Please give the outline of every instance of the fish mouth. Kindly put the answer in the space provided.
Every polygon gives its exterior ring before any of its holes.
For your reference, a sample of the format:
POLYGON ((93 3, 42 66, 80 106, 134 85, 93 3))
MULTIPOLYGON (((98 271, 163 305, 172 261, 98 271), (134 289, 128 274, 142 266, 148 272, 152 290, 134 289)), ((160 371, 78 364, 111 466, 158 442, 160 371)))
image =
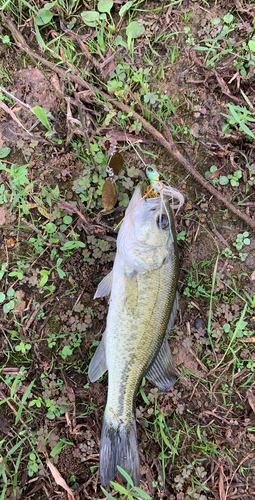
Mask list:
POLYGON ((166 198, 162 204, 162 199, 159 197, 155 198, 145 198, 144 200, 144 204, 143 208, 144 212, 144 216, 148 215, 152 215, 153 212, 154 214, 156 219, 160 216, 169 216, 169 200, 167 199, 166 198))
POLYGON ((164 203, 162 203, 162 198, 160 197, 148 198, 145 194, 144 196, 144 191, 141 185, 137 185, 134 192, 127 211, 129 213, 131 209, 138 208, 145 212, 149 211, 150 212, 158 210, 159 213, 163 214, 167 214, 168 209, 164 205, 168 204, 169 202, 167 198, 164 198, 164 203))

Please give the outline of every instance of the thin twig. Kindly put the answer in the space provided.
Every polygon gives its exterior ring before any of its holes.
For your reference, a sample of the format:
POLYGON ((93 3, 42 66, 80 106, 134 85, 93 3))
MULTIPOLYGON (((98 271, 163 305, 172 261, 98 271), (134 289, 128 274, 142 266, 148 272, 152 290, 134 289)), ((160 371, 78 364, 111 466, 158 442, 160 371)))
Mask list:
MULTIPOLYGON (((196 169, 179 151, 174 143, 172 136, 169 132, 168 136, 168 140, 149 123, 129 106, 115 99, 111 98, 107 93, 100 90, 100 93, 106 101, 111 103, 117 108, 129 114, 130 113, 133 119, 141 122, 145 130, 151 134, 158 142, 163 147, 182 164, 187 171, 208 191, 226 206, 231 211, 236 215, 243 220, 255 230, 255 221, 237 208, 230 202, 201 175, 196 169)), ((0 13, 3 21, 12 32, 15 37, 18 46, 34 59, 39 61, 46 66, 50 68, 57 73, 77 83, 87 89, 92 91, 93 95, 98 95, 99 90, 92 85, 90 85, 84 80, 70 71, 67 73, 63 69, 40 56, 36 52, 32 51, 26 43, 24 38, 17 29, 12 21, 1 12, 0 13)))
POLYGON ((58 291, 51 295, 51 296, 38 306, 39 307, 35 310, 27 321, 23 328, 24 332, 28 329, 35 319, 39 313, 41 309, 55 298, 60 292, 60 290, 58 290, 58 291))

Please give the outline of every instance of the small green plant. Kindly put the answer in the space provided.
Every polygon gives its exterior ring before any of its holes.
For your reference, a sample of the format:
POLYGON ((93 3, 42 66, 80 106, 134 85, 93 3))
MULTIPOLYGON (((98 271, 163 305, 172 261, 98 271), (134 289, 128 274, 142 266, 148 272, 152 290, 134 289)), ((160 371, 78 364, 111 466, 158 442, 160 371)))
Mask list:
POLYGON ((195 39, 192 33, 191 32, 191 28, 189 27, 184 27, 184 32, 187 36, 186 38, 186 42, 188 46, 192 46, 195 45, 195 39))
POLYGON ((29 456, 29 461, 27 465, 28 469, 28 475, 31 477, 38 472, 38 468, 37 458, 35 454, 36 453, 30 453, 29 456))
POLYGON ((107 88, 110 94, 111 93, 117 92, 122 95, 123 95, 127 92, 129 88, 127 84, 124 83, 127 78, 127 72, 128 70, 127 65, 118 64, 115 69, 114 71, 110 72, 110 76, 111 80, 109 80, 107 84, 107 88))
MULTIPOLYGON (((255 113, 247 109, 247 107, 228 103, 227 106, 229 109, 230 114, 229 115, 222 113, 222 114, 227 120, 230 125, 237 125, 240 131, 245 133, 248 137, 252 139, 254 138, 254 134, 247 125, 247 122, 255 122, 255 113)), ((223 132, 227 133, 227 126, 223 126, 223 132)))
MULTIPOLYGON (((120 474, 124 477, 127 482, 127 488, 121 485, 111 481, 110 483, 112 487, 115 491, 118 491, 122 495, 124 495, 120 497, 124 500, 126 498, 129 500, 133 500, 134 498, 147 500, 151 500, 151 497, 139 487, 135 487, 132 479, 130 475, 124 470, 119 466, 117 464, 117 468, 120 474)), ((103 492, 109 500, 115 500, 115 498, 111 495, 101 486, 101 488, 103 492)))
POLYGON ((61 415, 65 414, 66 410, 68 405, 59 405, 55 400, 49 399, 47 399, 45 400, 47 411, 46 417, 53 421, 56 417, 60 417, 61 415))
MULTIPOLYGON (((45 135, 47 137, 51 137, 53 141, 57 142, 58 144, 62 144, 62 140, 52 137, 55 133, 50 124, 49 119, 54 119, 52 115, 43 108, 39 106, 34 106, 33 111, 37 117, 41 122, 47 129, 47 131, 45 135)), ((45 10, 49 12, 47 8, 45 10)))
POLYGON ((250 245, 249 232, 245 231, 244 233, 239 233, 236 238, 235 242, 232 244, 238 249, 236 250, 241 250, 245 244, 246 246, 250 245))
MULTIPOLYGON (((63 262, 63 258, 58 258, 57 261, 56 265, 51 268, 50 270, 42 269, 40 272, 42 278, 39 284, 40 287, 43 287, 47 282, 50 276, 51 273, 55 268, 61 280, 62 279, 66 276, 66 274, 60 267, 61 263, 63 262)), ((69 246, 63 247, 60 248, 66 250, 68 250, 66 249, 81 247, 79 246, 85 247, 85 244, 82 242, 77 242, 73 241, 75 242, 67 242, 66 245, 69 243, 69 246), (77 243, 81 243, 81 245, 74 245, 77 243)))
POLYGON ((184 500, 189 499, 205 500, 208 498, 204 493, 208 491, 207 487, 201 484, 204 480, 207 474, 203 466, 198 466, 196 467, 192 464, 183 469, 182 472, 175 477, 173 486, 179 494, 180 496, 180 492, 183 492, 183 496, 182 497, 184 500), (186 495, 184 496, 185 491, 186 495))
POLYGON ((177 234, 177 241, 185 241, 186 235, 186 231, 184 230, 177 234))
POLYGON ((23 353, 21 354, 26 354, 26 352, 30 350, 32 346, 31 344, 26 342, 22 340, 21 339, 20 343, 15 346, 15 350, 18 352, 23 353))
POLYGON ((3 35, 5 36, 0 36, 0 40, 1 40, 3 44, 7 44, 10 48, 12 44, 11 43, 10 39, 8 35, 3 35))
POLYGON ((237 170, 233 173, 235 174, 230 174, 227 176, 220 176, 219 180, 219 184, 222 185, 227 185, 230 181, 230 184, 234 187, 238 187, 239 185, 239 181, 242 177, 242 172, 241 170, 237 170))
POLYGON ((227 247, 224 250, 223 248, 222 255, 223 255, 228 258, 235 258, 235 257, 231 249, 227 247))
POLYGON ((21 301, 17 299, 17 292, 15 292, 14 288, 10 287, 7 291, 6 295, 4 292, 0 292, 0 303, 6 302, 5 303, 3 306, 3 312, 6 314, 13 310, 15 306, 15 304, 19 304, 22 302, 21 301))

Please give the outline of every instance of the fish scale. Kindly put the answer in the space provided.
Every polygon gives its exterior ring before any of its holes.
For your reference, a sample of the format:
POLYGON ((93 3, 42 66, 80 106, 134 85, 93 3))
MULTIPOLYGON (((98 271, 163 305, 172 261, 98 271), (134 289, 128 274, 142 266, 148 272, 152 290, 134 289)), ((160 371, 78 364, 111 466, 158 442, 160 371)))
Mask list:
MULTIPOLYGON (((123 294, 116 297, 114 289, 112 290, 114 309, 112 312, 110 306, 107 326, 111 336, 119 347, 117 351, 112 351, 111 344, 106 349, 106 361, 108 368, 108 381, 109 389, 107 406, 112 407, 113 411, 127 421, 133 412, 134 398, 138 390, 142 377, 153 361, 163 340, 172 305, 174 300, 177 278, 173 271, 172 263, 164 266, 158 271, 153 271, 134 278, 127 278, 122 270, 122 276, 118 277, 118 291, 120 283, 125 288, 125 280, 138 279, 138 296, 142 298, 138 300, 137 308, 140 312, 130 316, 127 311, 123 311, 123 294), (133 359, 134 353, 139 349, 139 355, 133 359), (145 338, 146 333, 146 341, 141 350, 141 343, 145 338), (121 317, 121 331, 118 326, 121 317), (129 351, 132 345, 132 352, 129 351)), ((106 332, 106 345, 108 344, 106 332)))
POLYGON ((100 450, 100 481, 104 486, 114 479, 118 464, 128 473, 132 473, 132 478, 135 485, 139 485, 140 469, 135 417, 135 400, 143 375, 161 390, 169 390, 176 380, 168 342, 168 332, 173 325, 176 314, 178 298, 177 286, 179 269, 178 264, 178 253, 173 214, 167 198, 162 205, 161 198, 145 200, 142 196, 141 188, 137 186, 128 208, 117 239, 117 253, 114 263, 113 271, 101 282, 95 295, 97 297, 110 294, 110 299, 106 330, 89 366, 89 378, 93 383, 108 369, 108 394, 102 428, 100 450))

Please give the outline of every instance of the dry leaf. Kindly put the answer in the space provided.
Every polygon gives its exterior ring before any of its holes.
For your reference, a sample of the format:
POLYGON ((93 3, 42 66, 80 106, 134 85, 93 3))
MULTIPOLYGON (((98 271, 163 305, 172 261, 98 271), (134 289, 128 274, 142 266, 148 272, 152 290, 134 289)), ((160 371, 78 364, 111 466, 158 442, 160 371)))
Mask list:
POLYGON ((249 404, 255 414, 255 395, 254 397, 253 393, 251 389, 248 389, 246 394, 247 394, 249 404))
POLYGON ((64 370, 61 370, 61 373, 65 383, 69 399, 71 403, 75 404, 75 394, 73 389, 71 385, 69 384, 64 372, 64 370))
POLYGON ((22 301, 18 304, 19 303, 15 303, 14 308, 13 310, 16 315, 18 315, 22 316, 23 313, 26 307, 26 302, 24 300, 20 300, 22 301))
POLYGON ((118 195, 117 194, 117 188, 115 182, 109 179, 104 183, 102 191, 102 200, 104 208, 106 211, 111 210, 114 206, 116 204, 118 195))
POLYGON ((192 206, 189 202, 185 202, 187 203, 184 203, 184 207, 185 211, 193 210, 192 209, 193 207, 192 206))
POLYGON ((21 371, 16 368, 11 367, 1 368, 1 373, 7 374, 22 375, 22 371, 21 371))
MULTIPOLYGON (((249 337, 251 338, 239 339, 238 339, 239 341, 247 343, 255 343, 255 337, 249 337)), ((255 317, 251 318, 255 320, 255 317)))
POLYGON ((10 237, 10 238, 6 240, 6 244, 7 248, 11 248, 11 247, 15 246, 16 242, 16 240, 14 238, 10 237))
POLYGON ((207 177, 207 180, 214 180, 220 173, 225 167, 225 165, 222 166, 222 167, 218 169, 207 177))
POLYGON ((69 500, 75 500, 73 493, 71 489, 67 484, 66 482, 60 474, 54 464, 53 464, 48 460, 46 463, 50 470, 56 483, 67 491, 69 500))
POLYGON ((47 213, 45 209, 39 206, 38 207, 38 211, 46 218, 50 219, 50 215, 47 213))
POLYGON ((19 303, 15 303, 14 310, 15 314, 22 316, 23 312, 24 311, 26 307, 26 303, 25 300, 23 300, 25 296, 25 294, 23 290, 18 290, 17 292, 17 296, 16 296, 19 301, 22 301, 18 304, 19 303))
POLYGON ((59 81, 59 79, 56 73, 53 73, 51 77, 50 76, 50 81, 51 83, 60 94, 61 94, 61 89, 59 81))
POLYGON ((18 300, 22 300, 25 296, 25 292, 22 290, 18 290, 17 293, 16 297, 18 300))
POLYGON ((251 442, 255 443, 255 437, 252 433, 248 433, 248 438, 249 438, 251 442))
POLYGON ((5 216, 6 214, 6 212, 4 206, 1 206, 0 209, 0 225, 4 225, 6 220, 5 216))
POLYGON ((67 425, 70 429, 71 433, 72 431, 72 426, 68 410, 67 409, 65 413, 65 417, 66 419, 67 425))
MULTIPOLYGON (((27 208, 31 209, 34 208, 38 207, 38 204, 36 203, 27 203, 27 208)), ((22 205, 19 206, 22 207, 22 205)))

